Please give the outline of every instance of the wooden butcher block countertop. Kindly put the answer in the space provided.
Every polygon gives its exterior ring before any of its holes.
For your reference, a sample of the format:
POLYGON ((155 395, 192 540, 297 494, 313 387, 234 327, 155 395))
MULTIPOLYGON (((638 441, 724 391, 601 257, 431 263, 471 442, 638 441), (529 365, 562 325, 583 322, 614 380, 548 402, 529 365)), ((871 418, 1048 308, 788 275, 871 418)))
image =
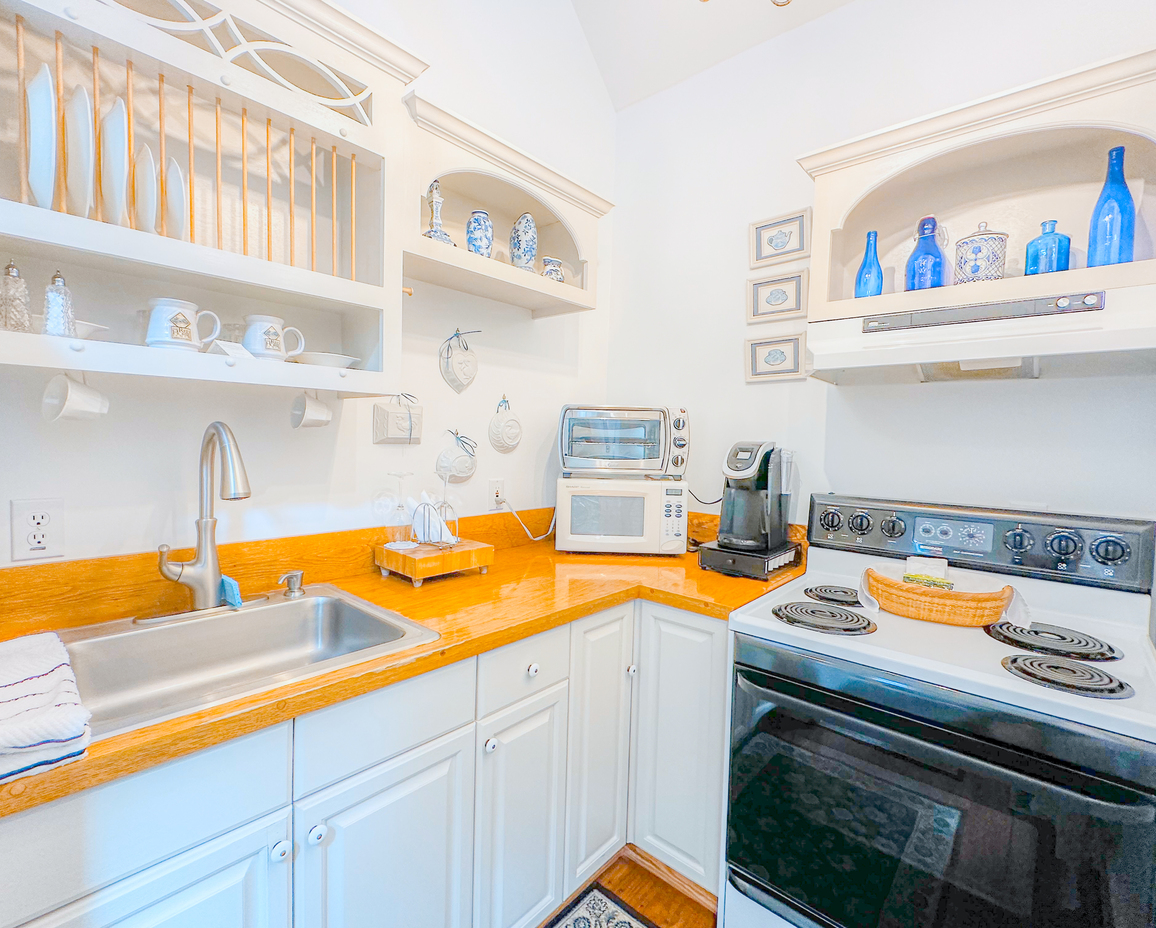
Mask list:
MULTIPOLYGON (((699 569, 694 553, 675 558, 558 553, 550 541, 500 549, 487 575, 472 573, 428 581, 418 590, 407 581, 367 571, 341 578, 324 579, 354 595, 397 612, 441 634, 439 640, 281 686, 157 724, 94 742, 83 759, 46 773, 0 785, 0 816, 11 814, 159 764, 531 636, 601 610, 639 598, 725 620, 731 611, 802 574, 804 565, 781 569, 765 582, 729 577, 699 569)), ((801 529, 792 526, 792 537, 800 537, 801 529)))

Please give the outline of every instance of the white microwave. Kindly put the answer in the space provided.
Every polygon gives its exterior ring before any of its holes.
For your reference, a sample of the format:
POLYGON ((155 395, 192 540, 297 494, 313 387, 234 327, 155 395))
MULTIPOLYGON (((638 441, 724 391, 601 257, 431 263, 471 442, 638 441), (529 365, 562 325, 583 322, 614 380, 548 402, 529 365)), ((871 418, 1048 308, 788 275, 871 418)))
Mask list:
POLYGON ((557 491, 555 548, 559 551, 678 555, 686 552, 689 499, 687 484, 679 480, 624 478, 571 478, 558 478, 557 491))

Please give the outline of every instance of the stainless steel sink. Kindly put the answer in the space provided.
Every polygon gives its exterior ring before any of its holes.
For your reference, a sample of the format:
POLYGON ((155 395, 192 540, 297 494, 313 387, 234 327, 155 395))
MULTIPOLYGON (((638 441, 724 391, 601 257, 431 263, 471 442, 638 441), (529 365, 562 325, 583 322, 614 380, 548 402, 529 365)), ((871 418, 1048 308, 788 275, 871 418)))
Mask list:
POLYGON ((437 640, 438 634, 393 612, 380 608, 328 585, 310 585, 297 600, 275 592, 268 599, 235 609, 224 607, 157 619, 115 621, 61 634, 75 670, 82 700, 92 713, 93 737, 105 737, 386 654, 437 640))

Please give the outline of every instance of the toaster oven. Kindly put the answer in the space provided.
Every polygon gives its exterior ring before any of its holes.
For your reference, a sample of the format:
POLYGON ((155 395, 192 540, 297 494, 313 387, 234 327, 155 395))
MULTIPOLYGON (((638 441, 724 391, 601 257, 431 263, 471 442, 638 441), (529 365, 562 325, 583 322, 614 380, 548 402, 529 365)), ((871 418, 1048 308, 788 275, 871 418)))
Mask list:
POLYGON ((689 420, 685 409, 661 407, 610 407, 567 405, 562 408, 559 431, 559 453, 563 476, 644 477, 680 477, 684 474, 689 453, 689 420))

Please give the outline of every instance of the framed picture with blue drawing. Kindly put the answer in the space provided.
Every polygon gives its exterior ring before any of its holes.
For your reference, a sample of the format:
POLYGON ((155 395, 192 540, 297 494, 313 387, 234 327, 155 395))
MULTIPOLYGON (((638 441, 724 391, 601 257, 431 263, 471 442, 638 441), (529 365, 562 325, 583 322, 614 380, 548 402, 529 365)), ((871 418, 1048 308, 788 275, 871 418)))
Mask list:
POLYGON ((754 223, 750 227, 750 267, 757 268, 809 257, 811 245, 811 207, 799 211, 754 223))
POLYGON ((806 316, 808 281, 808 269, 803 269, 782 276, 758 278, 747 281, 747 323, 772 322, 806 316))
POLYGON ((745 380, 749 383, 802 379, 806 377, 806 361, 805 332, 796 333, 745 340, 745 380))

